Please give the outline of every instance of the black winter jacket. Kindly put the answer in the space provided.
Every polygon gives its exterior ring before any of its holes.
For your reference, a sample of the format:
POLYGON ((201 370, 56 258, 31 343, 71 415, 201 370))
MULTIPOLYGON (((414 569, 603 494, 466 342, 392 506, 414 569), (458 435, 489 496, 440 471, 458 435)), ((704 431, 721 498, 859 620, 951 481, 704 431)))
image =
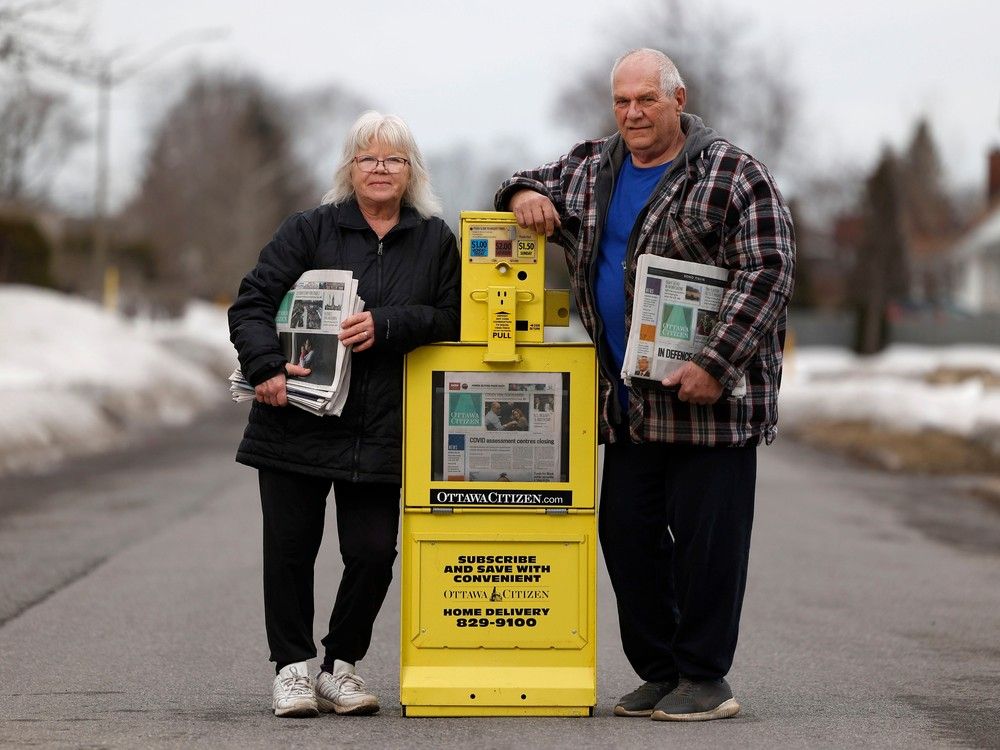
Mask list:
POLYGON ((353 200, 336 206, 329 204, 289 217, 261 252, 257 266, 242 280, 238 298, 229 311, 231 339, 237 350, 241 369, 253 386, 281 371, 286 361, 273 324, 280 300, 304 271, 323 268, 350 270, 358 281, 358 293, 373 314, 375 338, 372 348, 352 356, 350 391, 342 415, 317 417, 293 406, 274 407, 254 402, 236 460, 247 465, 353 481, 397 483, 401 482, 402 378, 404 354, 423 344, 459 337, 460 264, 454 235, 441 218, 422 219, 411 207, 403 205, 399 223, 380 241, 353 200))

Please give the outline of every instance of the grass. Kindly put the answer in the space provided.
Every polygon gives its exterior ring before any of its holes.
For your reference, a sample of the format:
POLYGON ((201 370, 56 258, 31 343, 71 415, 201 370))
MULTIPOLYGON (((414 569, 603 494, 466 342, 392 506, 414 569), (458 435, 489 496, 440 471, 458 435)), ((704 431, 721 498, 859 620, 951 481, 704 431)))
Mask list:
POLYGON ((885 470, 898 473, 971 476, 978 479, 967 490, 1000 512, 1000 456, 989 445, 938 430, 929 430, 918 434, 885 428, 865 422, 851 421, 833 421, 813 424, 792 431, 793 436, 811 445, 847 455, 863 463, 885 470))
POLYGON ((941 431, 929 430, 917 434, 883 427, 866 422, 850 421, 833 421, 812 424, 795 429, 794 434, 809 444, 834 450, 851 456, 867 464, 891 471, 940 475, 979 474, 1000 476, 1000 457, 989 445, 941 431))

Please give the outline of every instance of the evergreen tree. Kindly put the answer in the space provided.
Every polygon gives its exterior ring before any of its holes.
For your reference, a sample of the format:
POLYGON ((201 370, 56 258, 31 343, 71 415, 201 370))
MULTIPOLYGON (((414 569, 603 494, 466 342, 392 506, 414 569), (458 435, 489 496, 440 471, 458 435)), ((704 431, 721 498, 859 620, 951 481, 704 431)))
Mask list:
POLYGON ((878 164, 866 183, 863 211, 864 217, 864 229, 855 264, 853 284, 857 314, 855 350, 863 354, 872 354, 882 350, 888 343, 888 317, 892 304, 906 299, 909 279, 907 239, 905 228, 905 199, 899 162, 892 150, 886 147, 878 164))
POLYGON ((953 232, 956 226, 955 211, 943 183, 943 172, 938 151, 926 119, 921 119, 917 124, 906 154, 905 170, 905 195, 907 215, 911 231, 917 235, 928 236, 942 236, 953 232))

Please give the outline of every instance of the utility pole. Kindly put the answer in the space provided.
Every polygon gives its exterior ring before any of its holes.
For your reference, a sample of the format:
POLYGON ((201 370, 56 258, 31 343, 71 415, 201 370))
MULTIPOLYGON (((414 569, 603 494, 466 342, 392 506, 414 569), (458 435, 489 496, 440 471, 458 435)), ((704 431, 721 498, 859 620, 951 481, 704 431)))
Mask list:
POLYGON ((94 199, 92 277, 98 294, 107 309, 118 309, 118 268, 108 262, 109 254, 108 200, 110 177, 110 126, 112 113, 111 99, 114 88, 180 47, 214 40, 223 37, 228 31, 224 29, 203 29, 205 30, 183 32, 154 47, 139 60, 128 65, 116 66, 117 61, 113 55, 103 55, 94 60, 82 76, 94 84, 97 90, 96 157, 94 199))
POLYGON ((96 178, 94 196, 93 239, 93 281, 96 290, 102 290, 103 305, 109 309, 118 309, 117 290, 110 290, 107 276, 108 262, 108 221, 107 223, 110 161, 110 126, 112 79, 110 58, 105 58, 99 62, 94 78, 98 93, 96 131, 96 178))

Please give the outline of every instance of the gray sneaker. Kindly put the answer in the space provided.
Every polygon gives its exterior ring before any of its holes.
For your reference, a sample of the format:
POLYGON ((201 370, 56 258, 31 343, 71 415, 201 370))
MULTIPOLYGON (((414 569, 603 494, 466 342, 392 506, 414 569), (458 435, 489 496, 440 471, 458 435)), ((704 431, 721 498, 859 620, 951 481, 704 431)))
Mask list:
POLYGON ((651 718, 660 721, 697 721, 719 719, 735 716, 740 710, 740 705, 733 696, 732 690, 725 679, 696 681, 681 677, 677 687, 658 702, 652 712, 651 718))
POLYGON ((317 678, 315 690, 319 710, 325 712, 333 712, 340 715, 370 715, 379 712, 379 704, 376 696, 367 691, 364 680, 354 672, 354 665, 336 659, 333 673, 322 671, 317 678))
POLYGON ((618 702, 614 709, 614 714, 618 716, 635 717, 649 717, 657 703, 677 686, 677 679, 660 682, 646 682, 635 690, 623 696, 618 702))
POLYGON ((308 676, 306 662, 301 662, 288 665, 281 669, 274 679, 272 686, 272 708, 275 716, 288 718, 295 717, 313 717, 319 714, 312 681, 308 676))

